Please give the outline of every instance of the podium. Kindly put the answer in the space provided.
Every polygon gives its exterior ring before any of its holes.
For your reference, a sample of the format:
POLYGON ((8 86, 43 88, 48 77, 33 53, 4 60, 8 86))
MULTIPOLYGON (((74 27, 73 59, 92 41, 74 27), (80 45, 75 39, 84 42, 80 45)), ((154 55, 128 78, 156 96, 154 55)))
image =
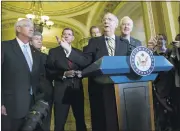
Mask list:
POLYGON ((119 128, 119 131, 155 131, 154 122, 153 100, 152 93, 152 86, 151 81, 155 80, 158 74, 158 72, 165 71, 169 71, 173 66, 165 57, 161 56, 154 56, 155 60, 155 66, 153 71, 150 75, 146 76, 139 76, 133 72, 133 71, 130 66, 130 57, 128 56, 104 56, 83 70, 83 76, 93 76, 95 80, 99 83, 106 84, 114 84, 116 101, 118 124, 119 128))

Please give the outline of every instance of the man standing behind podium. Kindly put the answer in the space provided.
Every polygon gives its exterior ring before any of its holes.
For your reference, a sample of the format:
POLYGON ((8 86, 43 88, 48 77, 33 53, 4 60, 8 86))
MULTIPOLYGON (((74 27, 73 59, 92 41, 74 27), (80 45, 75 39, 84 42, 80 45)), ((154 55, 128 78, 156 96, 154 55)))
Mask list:
POLYGON ((133 28, 133 22, 131 18, 127 16, 124 16, 120 21, 120 25, 121 37, 120 37, 122 41, 128 43, 129 47, 129 53, 135 48, 142 45, 140 41, 130 36, 132 35, 130 34, 133 28))
POLYGON ((2 81, 1 93, 2 97, 1 104, 2 131, 19 131, 21 127, 25 117, 29 111, 30 107, 34 104, 38 97, 39 92, 37 91, 41 88, 39 86, 40 80, 39 82, 41 71, 42 66, 41 61, 41 56, 39 52, 35 50, 32 46, 29 45, 29 42, 33 35, 34 31, 34 27, 32 21, 28 19, 24 19, 19 21, 15 24, 16 38, 12 40, 7 41, 3 41, 1 45, 2 47, 1 57, 2 81))
MULTIPOLYGON (((103 28, 104 35, 102 36, 93 38, 89 40, 89 43, 86 50, 83 55, 77 54, 79 53, 72 49, 68 46, 66 41, 59 41, 60 45, 68 52, 67 58, 71 60, 79 65, 84 68, 91 64, 100 58, 104 56, 123 56, 127 55, 127 44, 125 43, 121 43, 120 38, 114 34, 115 30, 118 26, 118 20, 116 16, 111 13, 106 13, 103 18, 102 20, 103 28)), ((114 85, 112 84, 103 84, 97 83, 93 78, 91 81, 91 86, 88 88, 92 88, 93 91, 91 92, 90 99, 90 103, 92 122, 92 130, 95 131, 119 131, 118 126, 117 112, 116 107, 115 94, 114 85)))

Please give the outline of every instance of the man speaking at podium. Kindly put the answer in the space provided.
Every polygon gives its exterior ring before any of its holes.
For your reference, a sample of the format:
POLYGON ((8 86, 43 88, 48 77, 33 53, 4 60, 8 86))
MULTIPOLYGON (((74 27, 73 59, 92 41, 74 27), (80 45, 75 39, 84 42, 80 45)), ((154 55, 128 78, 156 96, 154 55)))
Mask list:
MULTIPOLYGON (((90 39, 86 50, 83 55, 79 55, 75 50, 71 49, 65 41, 58 41, 59 43, 68 53, 67 57, 75 63, 84 68, 91 64, 100 58, 104 56, 125 56, 127 55, 128 47, 127 43, 121 41, 119 36, 115 36, 115 30, 118 26, 118 18, 114 15, 111 13, 106 13, 103 18, 102 20, 103 28, 104 35, 99 37, 93 38, 90 39)), ((90 88, 92 88, 91 93, 90 97, 89 95, 90 101, 91 114, 92 122, 92 130, 95 131, 119 131, 118 127, 118 123, 116 106, 115 93, 114 86, 113 84, 109 84, 107 85, 98 83, 93 79, 91 79, 91 84, 90 88)))

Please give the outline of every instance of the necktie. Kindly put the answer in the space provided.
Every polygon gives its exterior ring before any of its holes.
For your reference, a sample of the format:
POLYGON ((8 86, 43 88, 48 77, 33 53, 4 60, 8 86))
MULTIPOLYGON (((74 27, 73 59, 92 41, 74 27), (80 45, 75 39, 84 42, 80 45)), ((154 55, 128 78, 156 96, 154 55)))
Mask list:
POLYGON ((68 62, 69 69, 73 68, 72 67, 72 63, 69 59, 68 62))
POLYGON ((108 52, 109 56, 114 56, 115 44, 115 42, 113 38, 108 38, 107 42, 108 46, 108 52))
POLYGON ((25 45, 24 43, 23 48, 23 53, 25 57, 30 70, 31 72, 32 70, 32 63, 29 55, 28 52, 27 47, 28 49, 28 45, 25 45))
MULTIPOLYGON (((27 51, 28 47, 28 45, 25 45, 24 43, 23 48, 23 53, 25 57, 30 70, 31 72, 32 70, 32 62, 28 53, 28 49, 27 51)), ((32 95, 33 94, 32 87, 30 89, 30 95, 32 95)))

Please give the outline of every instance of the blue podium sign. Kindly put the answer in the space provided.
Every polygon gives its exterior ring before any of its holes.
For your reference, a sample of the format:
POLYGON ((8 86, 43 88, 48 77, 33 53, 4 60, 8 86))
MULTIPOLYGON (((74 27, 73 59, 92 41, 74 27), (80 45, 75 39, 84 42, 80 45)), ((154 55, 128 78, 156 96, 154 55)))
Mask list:
POLYGON ((140 47, 135 48, 132 52, 130 56, 130 63, 131 67, 136 74, 141 76, 145 76, 149 75, 153 72, 155 65, 155 59, 153 55, 153 52, 149 49, 143 46, 138 46, 140 47))

